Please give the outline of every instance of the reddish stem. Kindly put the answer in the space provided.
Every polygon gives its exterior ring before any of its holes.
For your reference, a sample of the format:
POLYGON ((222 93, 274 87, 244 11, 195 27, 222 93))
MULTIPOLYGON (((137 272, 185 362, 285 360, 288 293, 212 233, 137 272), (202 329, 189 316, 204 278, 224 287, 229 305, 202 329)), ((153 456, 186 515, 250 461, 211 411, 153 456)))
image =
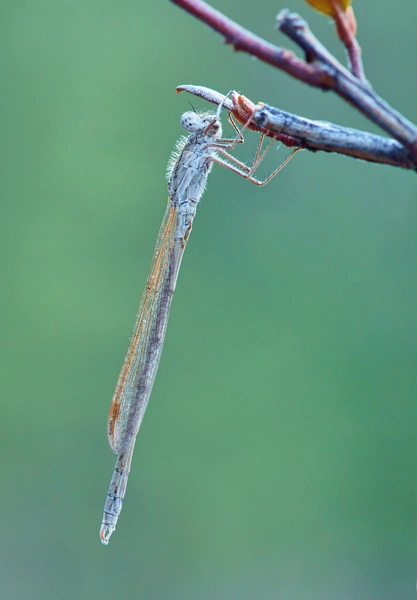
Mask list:
POLYGON ((199 19, 224 36, 226 43, 231 44, 236 51, 244 51, 259 58, 270 65, 277 67, 294 77, 310 85, 328 89, 329 77, 327 71, 317 63, 309 64, 295 56, 293 52, 274 45, 264 40, 241 26, 218 11, 202 0, 171 0, 171 1, 199 19))
POLYGON ((335 0, 333 0, 334 12, 334 18, 337 31, 339 38, 345 46, 349 57, 350 65, 350 69, 353 75, 366 84, 366 79, 364 73, 361 55, 361 49, 356 37, 356 19, 352 7, 350 6, 345 10, 342 9, 339 3, 335 0))

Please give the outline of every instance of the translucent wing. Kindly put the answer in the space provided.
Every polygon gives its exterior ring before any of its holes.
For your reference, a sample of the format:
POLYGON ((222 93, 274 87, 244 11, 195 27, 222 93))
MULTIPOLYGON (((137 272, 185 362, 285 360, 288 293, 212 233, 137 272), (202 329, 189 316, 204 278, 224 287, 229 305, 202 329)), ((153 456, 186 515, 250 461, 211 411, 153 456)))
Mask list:
POLYGON ((168 205, 159 232, 148 278, 139 306, 131 338, 114 393, 108 416, 108 437, 111 448, 117 454, 124 452, 134 441, 144 415, 151 392, 162 351, 171 302, 186 240, 175 240, 174 236, 177 220, 177 210, 168 199, 168 205))

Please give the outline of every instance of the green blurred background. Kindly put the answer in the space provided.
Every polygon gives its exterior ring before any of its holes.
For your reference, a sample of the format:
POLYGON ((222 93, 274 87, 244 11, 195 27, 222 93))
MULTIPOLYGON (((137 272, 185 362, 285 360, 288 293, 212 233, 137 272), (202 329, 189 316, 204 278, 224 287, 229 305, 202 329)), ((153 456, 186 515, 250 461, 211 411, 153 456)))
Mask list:
MULTIPOLYGON (((115 459, 106 441, 107 412, 146 277, 166 200, 165 166, 180 131, 179 117, 191 100, 197 108, 208 108, 203 101, 175 93, 176 84, 201 84, 223 92, 233 89, 301 115, 379 132, 339 98, 307 87, 222 43, 222 38, 167 1, 4 0, 0 3, 1 109, 2 375, 3 405, 1 422, 2 477, 0 598, 6 600, 135 598, 143 600, 404 599, 416 598, 417 557, 417 346, 417 207, 415 174, 332 155, 301 153, 263 190, 216 166, 199 209, 180 274, 161 363, 147 414, 138 439, 124 509, 109 548, 102 547, 98 536, 105 497, 115 459)), ((416 0, 396 2, 355 2, 366 72, 376 91, 410 119, 416 121, 416 0)), ((343 60, 331 23, 299 0, 283 4, 268 0, 216 0, 215 6, 268 40, 293 48, 274 28, 275 14, 285 6, 302 13, 323 42, 343 60)), ((286 149, 274 150, 261 176, 285 157, 286 149)), ((249 134, 239 157, 250 157, 257 135, 249 134)))

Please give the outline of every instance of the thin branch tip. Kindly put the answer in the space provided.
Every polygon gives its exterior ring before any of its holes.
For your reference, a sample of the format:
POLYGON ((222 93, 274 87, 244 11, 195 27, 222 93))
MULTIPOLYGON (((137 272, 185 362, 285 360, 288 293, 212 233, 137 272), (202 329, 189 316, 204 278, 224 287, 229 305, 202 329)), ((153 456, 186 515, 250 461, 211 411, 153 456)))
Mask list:
POLYGON ((280 142, 287 147, 292 148, 299 147, 313 152, 322 151, 341 154, 370 162, 394 166, 406 169, 417 170, 411 152, 395 140, 368 133, 368 132, 342 127, 332 123, 321 121, 315 121, 301 117, 262 103, 255 104, 242 94, 235 91, 231 91, 231 97, 227 97, 207 87, 192 85, 181 85, 176 88, 177 92, 186 91, 214 104, 221 105, 233 115, 237 122, 245 128, 261 133, 280 142))

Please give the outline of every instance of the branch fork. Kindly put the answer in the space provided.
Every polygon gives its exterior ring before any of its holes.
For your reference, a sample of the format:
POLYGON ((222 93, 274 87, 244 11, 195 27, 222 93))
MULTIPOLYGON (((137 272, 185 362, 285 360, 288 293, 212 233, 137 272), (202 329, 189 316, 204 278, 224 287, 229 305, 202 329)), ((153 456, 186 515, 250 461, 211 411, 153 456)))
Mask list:
MULTIPOLYGON (((338 95, 379 126, 394 139, 389 139, 332 124, 305 119, 268 105, 254 105, 250 100, 235 92, 231 100, 231 109, 226 101, 224 105, 242 125, 243 117, 253 115, 249 128, 272 133, 284 144, 291 147, 296 144, 309 150, 341 153, 368 161, 417 170, 417 126, 408 120, 377 95, 365 78, 361 57, 361 51, 355 36, 356 24, 352 9, 343 10, 338 0, 332 0, 333 16, 339 38, 345 46, 348 57, 349 68, 344 67, 313 34, 305 20, 297 14, 284 9, 277 15, 277 29, 292 40, 304 51, 305 59, 298 58, 295 54, 287 49, 273 45, 237 24, 202 0, 170 0, 224 36, 226 42, 232 45, 235 50, 246 52, 283 71, 304 83, 338 95)), ((180 86, 177 90, 181 89, 203 97, 207 89, 200 86, 180 86)), ((217 92, 210 90, 207 99, 218 104, 215 99, 217 92)))

